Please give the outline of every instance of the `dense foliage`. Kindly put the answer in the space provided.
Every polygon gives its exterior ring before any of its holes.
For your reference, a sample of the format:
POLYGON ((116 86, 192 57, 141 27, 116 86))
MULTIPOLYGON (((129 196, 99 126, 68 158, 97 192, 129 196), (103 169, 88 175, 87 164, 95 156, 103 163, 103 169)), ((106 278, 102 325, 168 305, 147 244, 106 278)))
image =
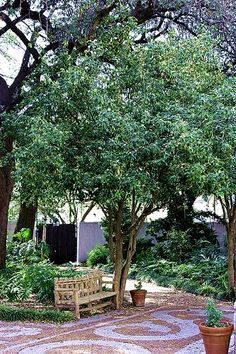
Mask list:
POLYGON ((199 223, 193 222, 189 227, 184 230, 178 229, 176 224, 173 221, 172 225, 168 220, 168 229, 163 228, 166 226, 165 219, 159 219, 150 223, 147 230, 147 235, 150 235, 156 239, 157 243, 156 247, 158 251, 159 256, 164 259, 172 261, 180 262, 184 260, 190 256, 194 249, 200 249, 206 244, 216 245, 218 243, 216 235, 213 230, 208 227, 206 223, 199 223))
MULTIPOLYGON (((92 201, 101 207, 106 217, 108 228, 108 243, 110 256, 115 265, 115 275, 122 300, 125 282, 132 259, 135 253, 137 232, 143 224, 147 215, 167 205, 173 192, 177 195, 182 193, 183 184, 198 195, 209 187, 219 191, 225 182, 225 163, 222 156, 231 157, 233 146, 218 138, 221 148, 221 156, 215 154, 215 136, 218 136, 219 113, 222 126, 226 126, 234 113, 234 100, 228 100, 228 92, 234 88, 234 79, 228 79, 222 71, 212 39, 204 33, 200 37, 181 40, 173 34, 164 42, 153 41, 146 45, 133 47, 132 33, 137 30, 136 23, 131 19, 114 28, 107 20, 107 32, 102 32, 100 38, 89 46, 85 57, 76 65, 66 56, 62 56, 53 67, 44 63, 42 80, 34 94, 29 93, 26 103, 29 107, 20 118, 23 127, 28 126, 27 133, 22 133, 23 141, 17 155, 19 166, 17 171, 19 180, 22 184, 26 179, 30 195, 42 198, 50 192, 51 197, 72 191, 80 201, 92 201), (57 158, 52 158, 55 151, 57 158), (42 161, 36 157, 43 156, 42 161), (31 157, 29 161, 28 154, 29 150, 31 157), (100 57, 106 58, 105 63, 100 57)), ((173 247, 179 247, 179 252, 185 253, 190 235, 188 230, 179 231, 169 230, 169 237, 173 247), (181 248, 177 243, 181 237, 181 248)))
POLYGON ((95 248, 90 251, 88 255, 87 264, 89 267, 93 267, 99 264, 105 264, 108 262, 109 252, 108 248, 106 246, 102 245, 97 245, 95 248))
POLYGON ((221 254, 218 248, 209 244, 209 245, 195 250, 182 262, 171 261, 160 257, 158 247, 153 247, 152 249, 145 252, 139 257, 136 263, 132 265, 130 275, 132 277, 137 277, 149 281, 153 281, 162 286, 173 286, 178 289, 182 289, 186 291, 200 295, 212 296, 219 299, 229 299, 232 297, 232 293, 229 287, 227 267, 227 257, 221 254))
MULTIPOLYGON (((228 300, 234 298, 229 286, 227 266, 227 255, 223 254, 217 244, 213 244, 205 239, 200 240, 195 244, 192 245, 190 238, 186 239, 183 246, 181 242, 178 247, 178 240, 180 243, 182 234, 178 236, 175 230, 176 242, 172 243, 172 239, 161 240, 159 237, 155 246, 147 237, 138 239, 137 244, 137 250, 128 277, 149 281, 165 287, 172 287, 196 294, 206 296, 212 296, 218 299, 228 300)), ((100 267, 105 271, 111 272, 114 268, 110 259, 105 256, 103 262, 101 260, 96 265, 100 267)), ((95 247, 91 254, 97 254, 97 247, 95 247)), ((107 252, 105 246, 102 247, 105 251, 107 252)))
POLYGON ((81 273, 76 271, 72 268, 60 268, 50 263, 48 258, 49 252, 48 246, 43 242, 38 245, 32 240, 27 241, 23 239, 16 241, 8 242, 8 256, 6 269, 0 272, 0 297, 12 301, 26 300, 34 296, 37 301, 44 303, 52 303, 54 300, 54 296, 53 292, 54 288, 54 277, 80 277, 81 273))
POLYGON ((31 308, 14 307, 10 307, 6 305, 0 304, 0 321, 18 321, 51 322, 60 323, 67 322, 75 320, 75 316, 74 316, 73 312, 66 311, 46 310, 39 310, 31 308))

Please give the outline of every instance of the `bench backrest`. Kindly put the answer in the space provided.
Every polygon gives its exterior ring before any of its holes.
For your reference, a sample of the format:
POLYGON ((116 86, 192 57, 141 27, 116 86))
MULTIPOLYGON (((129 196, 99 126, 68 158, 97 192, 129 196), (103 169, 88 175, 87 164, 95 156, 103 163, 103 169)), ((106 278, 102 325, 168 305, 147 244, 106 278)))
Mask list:
POLYGON ((96 273, 81 277, 82 278, 54 278, 54 287, 55 305, 75 305, 75 297, 74 299, 75 290, 79 292, 79 297, 83 297, 91 295, 102 291, 102 272, 96 272, 96 273))

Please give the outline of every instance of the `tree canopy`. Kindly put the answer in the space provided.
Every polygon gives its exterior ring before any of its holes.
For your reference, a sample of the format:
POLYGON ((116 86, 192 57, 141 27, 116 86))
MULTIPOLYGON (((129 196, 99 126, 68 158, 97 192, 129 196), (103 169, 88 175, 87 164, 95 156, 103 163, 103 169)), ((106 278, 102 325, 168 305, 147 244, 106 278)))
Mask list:
POLYGON ((137 231, 148 214, 166 203, 171 190, 181 193, 183 182, 198 192, 211 190, 220 195, 225 188, 230 194, 233 188, 234 150, 234 98, 231 93, 235 87, 235 79, 226 77, 225 73, 234 76, 235 54, 235 5, 233 1, 225 2, 221 0, 209 1, 85 1, 20 1, 4 2, 0 7, 0 17, 4 24, 0 31, 0 39, 13 32, 13 46, 23 45, 22 61, 9 88, 1 81, 6 97, 1 105, 0 188, 0 250, 0 267, 4 267, 7 215, 13 185, 12 174, 14 166, 11 152, 16 145, 16 177, 31 202, 50 196, 51 201, 71 192, 80 201, 92 200, 102 207, 109 221, 109 244, 112 257, 117 261, 122 253, 122 241, 125 235, 130 238, 126 260, 117 264, 116 277, 122 290, 135 248, 137 231), (212 33, 210 37, 202 33, 202 26, 212 33), (123 224, 123 216, 128 213, 128 223, 123 224), (232 129, 226 128, 230 120, 232 129), (222 134, 218 126, 226 129, 222 134))
MULTIPOLYGON (((22 179, 29 180, 29 184, 39 196, 56 187, 56 193, 75 192, 79 201, 92 201, 100 205, 108 221, 110 255, 116 264, 115 275, 119 288, 121 301, 130 264, 136 248, 136 236, 147 215, 164 206, 173 191, 181 192, 183 178, 185 184, 201 193, 206 190, 206 185, 217 186, 221 183, 224 164, 221 157, 215 153, 215 139, 220 113, 222 122, 231 117, 234 109, 230 100, 226 106, 227 91, 232 90, 234 85, 234 79, 228 79, 222 71, 217 53, 211 38, 204 34, 195 38, 181 39, 172 34, 167 41, 152 41, 146 45, 133 46, 132 34, 136 29, 136 23, 132 19, 119 27, 111 27, 109 32, 102 34, 98 40, 90 44, 83 59, 77 59, 77 64, 66 56, 62 56, 55 66, 44 69, 40 84, 34 94, 29 94, 28 100, 23 104, 31 106, 22 114, 22 124, 30 122, 25 139, 25 148, 19 148, 19 156, 23 169, 18 170, 22 179), (123 260, 123 240, 128 237, 128 251, 123 260), (24 151, 30 151, 33 159, 28 159, 24 151), (32 175, 28 178, 24 171, 31 171, 32 175), (52 154, 48 159, 47 150, 52 154), (27 139, 28 135, 32 136, 32 140, 27 139), (59 151, 53 159, 54 152, 59 151), (32 123, 33 118, 37 124, 32 123)), ((225 144, 221 146, 221 154, 226 155, 229 147, 225 144)))

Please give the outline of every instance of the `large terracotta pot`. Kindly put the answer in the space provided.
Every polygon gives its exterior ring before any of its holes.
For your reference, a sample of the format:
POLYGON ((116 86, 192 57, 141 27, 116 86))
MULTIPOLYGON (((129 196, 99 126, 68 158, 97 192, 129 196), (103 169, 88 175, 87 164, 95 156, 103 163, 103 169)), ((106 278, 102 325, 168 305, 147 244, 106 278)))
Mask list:
POLYGON ((233 324, 227 323, 226 322, 224 327, 209 327, 204 323, 200 323, 199 326, 200 332, 202 336, 206 352, 206 354, 228 354, 230 339, 232 333, 234 328, 233 324))
POLYGON ((141 307, 145 306, 145 301, 147 290, 141 289, 139 290, 131 290, 130 292, 132 300, 133 305, 137 307, 141 307))

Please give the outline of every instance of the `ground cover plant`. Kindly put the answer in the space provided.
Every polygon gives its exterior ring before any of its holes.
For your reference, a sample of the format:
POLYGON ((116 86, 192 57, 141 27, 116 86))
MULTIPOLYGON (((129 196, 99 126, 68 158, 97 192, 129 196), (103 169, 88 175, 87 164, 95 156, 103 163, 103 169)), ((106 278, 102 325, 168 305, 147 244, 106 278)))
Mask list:
POLYGON ((0 298, 10 301, 23 301, 27 300, 33 296, 38 301, 45 304, 54 303, 54 297, 53 292, 54 288, 54 278, 59 277, 80 277, 82 273, 77 271, 71 267, 58 267, 49 261, 49 247, 43 242, 37 245, 35 241, 25 239, 23 231, 15 235, 14 240, 8 243, 8 248, 6 268, 0 272, 0 298))
POLYGON ((0 304, 0 321, 24 321, 45 322, 49 322, 60 323, 67 322, 75 320, 75 316, 74 316, 73 312, 67 311, 62 311, 45 309, 39 310, 31 308, 14 307, 4 304, 0 304))
POLYGON ((163 286, 173 286, 176 288, 199 295, 213 296, 218 299, 232 299, 233 295, 229 287, 227 264, 227 256, 221 254, 217 246, 209 245, 195 250, 191 253, 189 253, 188 258, 181 261, 171 260, 160 257, 159 250, 156 246, 140 255, 136 263, 131 266, 130 277, 139 278, 148 281, 153 281, 157 284, 163 286))
MULTIPOLYGON (((233 294, 229 287, 227 263, 227 255, 223 253, 219 246, 203 238, 193 246, 189 238, 187 244, 184 236, 185 253, 179 252, 179 248, 175 246, 178 241, 176 236, 179 232, 175 232, 174 242, 170 239, 159 240, 156 245, 150 245, 150 239, 141 238, 137 243, 137 251, 129 273, 129 278, 153 282, 160 286, 171 287, 199 295, 207 296, 211 296, 217 299, 225 300, 229 300, 233 299, 233 294)), ((104 258, 97 258, 98 262, 94 262, 93 266, 99 267, 105 271, 110 272, 114 272, 114 267, 108 256, 104 258)), ((97 247, 95 247, 91 253, 92 255, 97 253, 97 247)), ((181 243, 182 232, 180 232, 180 247, 181 243)), ((108 248, 104 244, 103 249, 108 248)))

